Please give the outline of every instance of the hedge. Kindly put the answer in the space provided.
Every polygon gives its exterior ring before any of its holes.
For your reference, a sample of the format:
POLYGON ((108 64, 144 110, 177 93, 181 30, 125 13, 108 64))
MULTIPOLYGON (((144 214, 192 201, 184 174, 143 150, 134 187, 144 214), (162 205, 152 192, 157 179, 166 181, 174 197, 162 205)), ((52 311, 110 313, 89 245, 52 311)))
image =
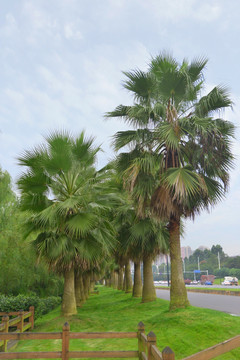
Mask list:
POLYGON ((52 310, 56 307, 61 303, 61 298, 59 297, 55 297, 53 296, 45 298, 40 298, 36 296, 26 296, 22 295, 14 296, 10 296, 0 295, 0 312, 7 312, 24 310, 25 311, 29 310, 30 305, 35 307, 35 319, 41 316, 42 315, 46 314, 52 310))

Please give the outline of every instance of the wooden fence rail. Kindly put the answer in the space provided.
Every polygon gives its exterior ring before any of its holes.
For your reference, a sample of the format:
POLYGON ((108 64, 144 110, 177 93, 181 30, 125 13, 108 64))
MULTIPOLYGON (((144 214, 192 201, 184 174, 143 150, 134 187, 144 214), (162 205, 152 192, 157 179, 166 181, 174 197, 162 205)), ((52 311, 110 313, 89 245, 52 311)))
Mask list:
MULTIPOLYGON (((0 352, 0 359, 58 359, 67 360, 77 358, 139 358, 139 360, 175 360, 174 352, 169 347, 165 347, 161 352, 156 345, 156 335, 151 331, 147 336, 145 333, 144 325, 141 321, 136 332, 108 332, 104 333, 96 332, 70 332, 70 327, 68 323, 65 323, 61 332, 39 333, 8 332, 0 333, 0 344, 12 340, 35 340, 54 339, 62 340, 62 351, 22 352, 0 352), (70 351, 70 340, 75 339, 109 339, 111 338, 135 338, 138 342, 138 349, 134 351, 70 351)), ((237 336, 222 343, 209 348, 183 359, 184 360, 209 360, 234 349, 240 347, 240 335, 237 336)))
POLYGON ((146 336, 144 333, 144 326, 142 322, 139 324, 136 332, 108 332, 104 333, 96 332, 70 332, 70 327, 68 323, 65 323, 61 332, 47 333, 30 333, 32 332, 24 333, 17 332, 7 333, 9 332, 0 333, 0 341, 5 342, 11 340, 19 340, 54 339, 62 340, 62 351, 26 352, 4 352, 0 353, 0 359, 32 359, 30 358, 39 359, 54 359, 52 358, 66 360, 73 358, 136 358, 150 360, 165 360, 172 359, 169 357, 164 357, 164 350, 163 355, 156 346, 156 336, 151 332, 146 336), (134 351, 76 351, 70 351, 69 347, 71 339, 109 339, 111 338, 119 339, 122 338, 134 338, 138 340, 138 349, 134 351))
MULTIPOLYGON (((29 329, 33 329, 34 327, 34 306, 30 306, 29 311, 27 312, 22 310, 17 312, 10 312, 8 313, 4 312, 0 312, 0 316, 2 316, 2 321, 0 324, 0 336, 2 331, 3 338, 1 335, 0 338, 0 351, 6 352, 8 348, 12 346, 8 346, 8 342, 10 339, 11 334, 22 333, 27 330, 29 329), (10 327, 16 327, 16 330, 13 332, 9 332, 10 327), (16 316, 15 318, 9 319, 9 316, 16 316), (8 336, 3 337, 6 333, 8 336), (26 320, 29 319, 26 323, 25 319, 26 320)), ((11 344, 14 345, 14 343, 11 344)))
POLYGON ((232 338, 230 339, 199 352, 188 357, 183 359, 184 360, 208 360, 213 359, 218 356, 240 347, 240 335, 239 335, 232 338))

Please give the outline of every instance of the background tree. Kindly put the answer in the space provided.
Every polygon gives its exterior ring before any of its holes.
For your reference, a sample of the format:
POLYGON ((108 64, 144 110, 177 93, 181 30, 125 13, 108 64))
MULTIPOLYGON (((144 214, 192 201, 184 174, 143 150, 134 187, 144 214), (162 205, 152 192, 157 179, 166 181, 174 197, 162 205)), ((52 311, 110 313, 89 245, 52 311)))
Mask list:
POLYGON ((36 265, 36 258, 35 254, 30 248, 28 243, 23 241, 22 232, 22 225, 24 221, 24 217, 19 208, 19 203, 13 190, 10 177, 7 172, 0 171, 0 194, 1 199, 0 208, 0 261, 1 265, 0 280, 0 285, 1 293, 5 295, 11 295, 26 294, 37 295, 41 297, 48 295, 52 295, 56 296, 61 295, 63 290, 62 283, 62 279, 51 272, 48 271, 47 267, 43 264, 36 265))

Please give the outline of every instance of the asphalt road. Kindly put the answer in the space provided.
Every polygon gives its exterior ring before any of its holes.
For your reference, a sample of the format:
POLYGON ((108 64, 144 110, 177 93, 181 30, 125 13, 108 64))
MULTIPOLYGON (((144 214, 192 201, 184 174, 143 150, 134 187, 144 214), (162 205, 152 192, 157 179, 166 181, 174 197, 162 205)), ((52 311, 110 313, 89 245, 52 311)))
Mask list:
MULTIPOLYGON (((236 316, 240 316, 240 296, 221 295, 209 294, 198 293, 188 292, 188 298, 192 306, 200 307, 205 308, 216 310, 224 312, 229 313, 236 316)), ((162 290, 156 289, 156 293, 158 298, 164 299, 166 300, 170 300, 170 290, 162 290)))

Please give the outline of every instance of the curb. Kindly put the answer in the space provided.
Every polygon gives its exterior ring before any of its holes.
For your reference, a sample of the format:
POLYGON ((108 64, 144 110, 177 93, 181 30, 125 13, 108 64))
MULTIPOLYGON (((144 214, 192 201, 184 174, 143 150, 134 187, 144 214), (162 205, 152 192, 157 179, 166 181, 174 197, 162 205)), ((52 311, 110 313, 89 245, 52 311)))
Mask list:
MULTIPOLYGON (((223 290, 219 290, 197 289, 190 289, 186 288, 188 292, 205 293, 210 294, 225 295, 236 296, 240 296, 240 291, 223 290)), ((156 289, 166 290, 170 290, 170 288, 166 287, 156 287, 156 289)))

